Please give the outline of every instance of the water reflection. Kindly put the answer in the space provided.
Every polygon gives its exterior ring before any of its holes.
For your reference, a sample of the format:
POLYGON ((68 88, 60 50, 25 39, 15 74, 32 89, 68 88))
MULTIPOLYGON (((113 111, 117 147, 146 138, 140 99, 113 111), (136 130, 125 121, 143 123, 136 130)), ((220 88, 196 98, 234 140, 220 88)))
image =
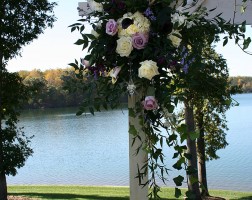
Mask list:
MULTIPOLYGON (((8 177, 9 184, 41 184, 96 185, 128 185, 129 181, 128 174, 129 167, 128 154, 128 113, 126 109, 113 111, 109 111, 98 113, 94 116, 90 114, 78 117, 75 115, 76 109, 66 109, 33 110, 24 112, 21 119, 21 125, 25 127, 25 132, 29 135, 36 135, 32 142, 32 147, 35 153, 33 157, 29 158, 25 166, 18 171, 20 173, 15 177, 8 177)), ((226 189, 252 191, 252 150, 251 146, 252 136, 252 129, 251 120, 248 114, 252 112, 252 94, 238 95, 234 98, 240 103, 239 107, 232 108, 227 114, 228 124, 230 129, 227 135, 227 139, 230 145, 226 149, 219 152, 221 159, 216 161, 212 161, 208 163, 208 175, 209 187, 212 189, 226 189)), ((166 149, 167 157, 172 157, 172 150, 166 149)), ((168 166, 172 166, 173 162, 170 158, 167 162, 168 166)), ((167 184, 173 187, 172 176, 167 184)), ((172 170, 171 175, 177 174, 177 170, 172 170)))

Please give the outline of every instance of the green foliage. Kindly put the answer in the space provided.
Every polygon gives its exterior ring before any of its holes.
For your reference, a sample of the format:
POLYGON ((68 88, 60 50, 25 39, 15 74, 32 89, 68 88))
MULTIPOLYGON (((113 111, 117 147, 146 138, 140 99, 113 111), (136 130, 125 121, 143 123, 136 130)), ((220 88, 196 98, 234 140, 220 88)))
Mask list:
POLYGON ((178 186, 182 186, 182 182, 184 181, 184 177, 180 175, 179 176, 173 179, 177 187, 178 186))
MULTIPOLYGON (((17 129, 16 125, 18 114, 17 110, 21 106, 20 101, 25 99, 27 97, 24 93, 25 87, 21 82, 17 75, 6 72, 5 67, 8 61, 14 57, 20 54, 21 49, 23 46, 28 44, 38 37, 38 35, 42 33, 46 27, 52 27, 53 23, 56 19, 53 14, 53 8, 57 3, 50 3, 46 0, 35 1, 31 0, 22 0, 18 1, 12 0, 3 0, 0 4, 0 45, 1 49, 0 54, 0 128, 0 167, 1 177, 5 180, 5 174, 16 175, 16 168, 22 167, 27 157, 31 155, 32 151, 28 145, 30 138, 27 138, 21 130, 17 129)), ((6 181, 1 181, 0 196, 3 200, 7 199, 6 181)))
POLYGON ((175 188, 175 195, 173 195, 177 198, 178 198, 182 195, 181 190, 182 189, 175 188))
MULTIPOLYGON (((187 165, 186 160, 196 155, 185 154, 187 147, 181 144, 189 137, 195 141, 200 133, 193 130, 187 130, 191 127, 183 125, 183 120, 172 116, 179 101, 187 101, 190 105, 199 100, 222 96, 223 88, 226 84, 227 73, 221 70, 226 68, 225 60, 212 49, 211 44, 220 40, 219 35, 226 32, 228 36, 224 38, 224 45, 228 43, 228 39, 235 38, 236 43, 244 41, 244 50, 249 45, 250 39, 246 38, 244 25, 235 25, 225 21, 221 18, 221 14, 210 20, 205 19, 210 14, 201 8, 192 14, 176 11, 177 1, 168 0, 164 1, 148 1, 144 0, 132 1, 111 1, 96 0, 98 6, 87 16, 70 26, 71 32, 78 31, 81 37, 74 43, 81 46, 89 53, 79 62, 70 63, 75 69, 77 77, 84 81, 83 90, 87 97, 83 101, 79 114, 89 108, 92 113, 108 106, 114 108, 120 105, 120 99, 124 94, 129 94, 139 99, 133 111, 129 110, 130 117, 138 113, 144 120, 143 130, 146 136, 146 144, 139 147, 149 153, 148 162, 139 172, 138 177, 141 185, 149 185, 151 189, 150 198, 158 199, 160 188, 157 183, 157 176, 165 183, 168 171, 164 163, 164 154, 162 148, 165 140, 168 146, 174 148, 174 168, 179 170, 186 169, 189 175, 195 173, 195 169, 187 165), (158 105, 150 109, 144 106, 145 100, 149 96, 153 97, 158 105), (151 77, 142 75, 141 68, 146 61, 151 69, 151 77), (139 36, 142 33, 142 43, 147 43, 139 48, 135 46, 135 36, 139 36), (141 183, 141 177, 146 173, 148 167, 151 175, 147 183, 141 183), (85 32, 85 23, 89 23, 93 27, 92 35, 85 32), (107 26, 112 24, 111 19, 115 30, 110 30, 107 26), (129 90, 134 86, 136 91, 129 90), (175 4, 172 8, 171 3, 175 4), (151 62, 155 67, 151 66, 151 62)), ((178 187, 183 180, 180 176, 173 179, 178 187)), ((130 131, 140 139, 136 130, 131 124, 130 131)), ((191 192, 187 192, 188 199, 193 199, 196 195, 191 192)), ((177 189, 176 196, 181 195, 177 189)), ((225 102, 228 103, 228 98, 224 98, 225 102)), ((183 1, 184 6, 188 1, 183 1)))
POLYGON ((228 109, 233 105, 232 100, 232 95, 238 92, 237 88, 230 85, 229 78, 228 69, 225 60, 221 56, 216 54, 213 49, 204 49, 205 53, 208 55, 212 55, 211 66, 212 68, 205 69, 210 71, 211 69, 211 73, 207 73, 211 76, 206 81, 210 81, 209 86, 206 88, 204 93, 200 93, 196 90, 190 92, 194 93, 192 101, 195 108, 195 119, 198 130, 198 132, 203 131, 205 132, 205 137, 206 153, 207 159, 214 159, 218 158, 217 153, 216 155, 217 150, 221 149, 226 147, 228 143, 226 142, 225 135, 226 135, 225 131, 228 130, 226 123, 225 114, 228 109))
POLYGON ((23 102, 27 100, 28 96, 28 89, 21 81, 21 79, 18 74, 14 73, 9 73, 4 70, 1 74, 1 108, 0 113, 1 125, 1 141, 2 152, 0 152, 2 159, 0 165, 0 172, 3 172, 7 175, 16 175, 17 169, 23 166, 28 157, 32 155, 33 151, 29 146, 30 140, 33 137, 26 137, 22 129, 17 127, 18 118, 19 114, 18 110, 22 107, 23 102))
POLYGON ((43 33, 44 29, 47 27, 52 27, 53 23, 56 19, 53 14, 53 9, 56 3, 50 3, 46 0, 35 1, 31 0, 22 1, 8 0, 9 1, 3 0, 0 5, 0 19, 1 17, 0 26, 0 31, 1 29, 0 38, 1 54, 0 59, 3 59, 7 61, 12 58, 19 54, 22 47, 37 38, 39 34, 43 33))

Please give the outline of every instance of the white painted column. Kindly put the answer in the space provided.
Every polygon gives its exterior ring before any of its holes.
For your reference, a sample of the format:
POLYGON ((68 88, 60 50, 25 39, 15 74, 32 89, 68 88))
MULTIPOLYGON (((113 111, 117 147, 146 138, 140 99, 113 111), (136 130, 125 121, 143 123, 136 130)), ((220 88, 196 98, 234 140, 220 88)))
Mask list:
MULTIPOLYGON (((146 164, 147 158, 148 160, 148 155, 146 152, 141 149, 139 151, 136 155, 136 151, 142 143, 139 139, 136 139, 133 145, 132 147, 132 145, 134 136, 129 129, 129 164, 130 174, 129 172, 130 178, 130 200, 148 200, 148 185, 144 187, 141 185, 139 185, 139 179, 135 177, 138 176, 138 168, 141 169, 144 164, 146 164)), ((136 116, 129 116, 129 128, 131 124, 132 125, 133 125, 141 138, 142 141, 145 141, 145 135, 142 129, 142 125, 139 118, 142 114, 143 113, 136 113, 136 116)), ((136 102, 140 100, 138 96, 139 94, 138 92, 137 95, 133 95, 128 97, 128 107, 130 108, 134 108, 136 104, 136 102)), ((142 184, 147 182, 148 180, 148 172, 147 175, 142 178, 141 182, 142 184)))

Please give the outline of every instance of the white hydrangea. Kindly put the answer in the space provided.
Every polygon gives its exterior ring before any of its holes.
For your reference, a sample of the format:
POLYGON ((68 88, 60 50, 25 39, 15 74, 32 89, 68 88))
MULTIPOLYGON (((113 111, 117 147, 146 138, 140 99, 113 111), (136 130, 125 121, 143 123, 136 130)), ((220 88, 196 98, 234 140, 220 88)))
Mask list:
POLYGON ((133 14, 133 17, 134 23, 138 28, 141 33, 148 33, 150 28, 150 23, 149 19, 145 17, 142 13, 138 12, 137 12, 133 14))
POLYGON ((187 21, 186 26, 188 29, 195 25, 196 24, 192 21, 187 21))
POLYGON ((130 37, 135 34, 140 32, 141 33, 148 33, 150 28, 150 23, 149 19, 144 16, 144 15, 139 12, 137 12, 133 14, 129 12, 129 13, 124 14, 123 17, 117 20, 118 26, 118 36, 121 37, 130 37), (134 22, 134 24, 130 25, 127 29, 123 29, 122 26, 122 21, 126 18, 128 18, 133 20, 134 22))
POLYGON ((185 15, 177 13, 175 13, 171 15, 171 21, 173 24, 178 23, 179 27, 180 26, 182 25, 186 22, 187 18, 185 15))
POLYGON ((132 19, 132 14, 133 13, 129 12, 125 14, 124 14, 122 18, 120 18, 117 20, 118 28, 118 36, 121 37, 125 36, 126 37, 130 36, 127 32, 127 30, 122 28, 122 23, 123 19, 128 18, 132 19))

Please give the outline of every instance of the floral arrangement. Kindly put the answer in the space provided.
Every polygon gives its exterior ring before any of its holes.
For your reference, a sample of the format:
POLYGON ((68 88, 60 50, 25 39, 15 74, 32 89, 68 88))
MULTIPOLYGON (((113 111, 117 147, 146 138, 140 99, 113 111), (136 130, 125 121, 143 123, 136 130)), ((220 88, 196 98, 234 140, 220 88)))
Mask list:
MULTIPOLYGON (((204 60, 211 59, 210 55, 202 56, 202 49, 213 42, 219 40, 219 33, 229 32, 230 36, 234 33, 234 25, 226 23, 219 16, 210 20, 206 19, 208 12, 203 7, 192 13, 186 9, 187 1, 165 0, 112 0, 108 1, 98 0, 88 0, 92 13, 70 26, 72 31, 78 30, 82 37, 74 44, 83 45, 83 49, 87 49, 88 54, 79 62, 69 64, 74 67, 79 78, 87 80, 85 90, 90 98, 84 101, 80 109, 83 113, 88 106, 93 114, 94 108, 99 111, 102 106, 106 108, 110 105, 113 109, 119 104, 121 96, 127 95, 131 96, 136 95, 140 100, 135 108, 130 113, 138 112, 142 110, 144 114, 143 119, 148 125, 145 129, 148 141, 145 147, 149 154, 149 169, 154 175, 158 168, 161 172, 160 178, 165 182, 165 173, 169 170, 163 165, 164 153, 157 146, 165 143, 176 150, 173 158, 177 160, 173 166, 176 170, 184 167, 190 173, 185 160, 189 157, 185 153, 186 148, 183 144, 187 134, 181 121, 177 120, 173 113, 175 108, 179 101, 184 101, 186 96, 191 95, 188 88, 195 87, 203 91, 205 87, 198 83, 201 79, 202 66, 210 65, 204 60), (86 22, 92 27, 91 33, 85 33, 86 22), (167 134, 161 134, 161 129, 165 130, 167 134)), ((147 184, 154 188, 153 192, 156 199, 159 188, 153 175, 147 184)), ((181 186, 184 179, 179 176, 173 179, 177 186, 181 186)), ((179 197, 181 193, 177 187, 175 196, 179 197)))

